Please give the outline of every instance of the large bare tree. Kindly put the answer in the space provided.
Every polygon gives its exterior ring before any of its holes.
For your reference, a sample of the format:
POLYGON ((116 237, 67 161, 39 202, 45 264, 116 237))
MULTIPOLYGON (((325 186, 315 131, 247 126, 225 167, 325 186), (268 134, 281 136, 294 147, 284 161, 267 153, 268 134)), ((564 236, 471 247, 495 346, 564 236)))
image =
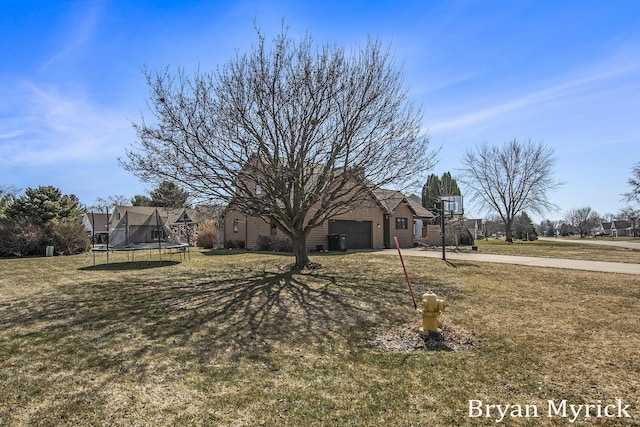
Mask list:
POLYGON ((310 231, 332 216, 351 210, 368 197, 371 190, 384 186, 415 186, 434 163, 435 153, 430 149, 428 137, 422 130, 422 113, 408 98, 402 75, 389 51, 377 40, 370 40, 364 47, 347 54, 343 49, 331 44, 316 46, 309 34, 296 42, 284 29, 269 45, 259 30, 257 44, 247 54, 239 54, 212 73, 197 71, 190 76, 180 69, 174 76, 166 69, 160 72, 144 71, 151 92, 147 103, 154 120, 134 124, 139 140, 128 152, 124 166, 146 181, 169 180, 189 189, 192 194, 211 201, 230 203, 236 208, 273 224, 292 240, 298 268, 307 265, 306 238, 310 231))
POLYGON ((562 185, 552 177, 555 161, 553 150, 542 143, 534 143, 530 140, 524 144, 514 139, 502 145, 491 145, 484 143, 471 150, 467 150, 463 156, 460 181, 471 191, 470 200, 478 202, 482 209, 498 214, 505 225, 506 240, 511 243, 514 219, 520 212, 543 213, 555 207, 548 198, 548 193, 562 185))
POLYGON ((563 219, 571 226, 579 232, 582 239, 583 238, 588 237, 592 229, 598 226, 601 221, 601 218, 598 213, 592 210, 592 208, 587 206, 588 207, 577 208, 573 208, 566 212, 563 219))

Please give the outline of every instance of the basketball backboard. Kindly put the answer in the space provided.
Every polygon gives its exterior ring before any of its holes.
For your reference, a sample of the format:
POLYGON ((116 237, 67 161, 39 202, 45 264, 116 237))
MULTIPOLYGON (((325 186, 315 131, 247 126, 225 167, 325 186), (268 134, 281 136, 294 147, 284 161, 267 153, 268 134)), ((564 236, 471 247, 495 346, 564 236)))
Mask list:
POLYGON ((458 215, 462 215, 464 211, 463 208, 463 197, 458 195, 454 196, 441 196, 443 211, 447 214, 458 215))

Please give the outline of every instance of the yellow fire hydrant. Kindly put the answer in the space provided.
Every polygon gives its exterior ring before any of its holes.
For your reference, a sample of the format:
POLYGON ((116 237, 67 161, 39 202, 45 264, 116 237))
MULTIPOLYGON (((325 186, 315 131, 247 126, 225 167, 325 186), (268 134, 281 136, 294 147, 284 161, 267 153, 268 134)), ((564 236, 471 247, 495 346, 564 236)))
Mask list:
POLYGON ((420 310, 422 314, 422 326, 419 331, 423 335, 428 335, 431 333, 437 333, 441 331, 438 328, 438 318, 445 309, 445 300, 437 298, 437 295, 431 292, 428 292, 422 295, 420 310))

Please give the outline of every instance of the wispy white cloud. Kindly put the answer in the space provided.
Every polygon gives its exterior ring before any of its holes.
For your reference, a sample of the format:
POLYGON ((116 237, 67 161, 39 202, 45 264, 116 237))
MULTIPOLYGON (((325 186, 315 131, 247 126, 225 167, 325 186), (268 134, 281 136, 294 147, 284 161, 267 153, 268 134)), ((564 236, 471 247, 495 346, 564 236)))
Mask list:
POLYGON ((32 84, 23 84, 20 90, 14 90, 16 110, 0 115, 0 150, 3 154, 0 158, 0 164, 7 166, 37 167, 59 163, 86 162, 97 160, 106 156, 113 158, 122 152, 122 148, 132 136, 132 129, 124 113, 106 108, 79 97, 61 94, 54 90, 41 88, 32 84), (123 141, 121 146, 115 141, 123 141))
POLYGON ((104 6, 102 1, 94 1, 90 2, 79 2, 80 9, 73 11, 71 15, 68 19, 69 27, 60 41, 60 45, 43 64, 41 68, 46 69, 51 66, 75 53, 90 41, 93 37, 100 20, 104 6))
POLYGON ((1 132, 0 133, 0 140, 7 139, 13 139, 23 135, 24 131, 14 130, 9 130, 1 132))
MULTIPOLYGON (((563 82, 554 84, 544 88, 535 90, 528 93, 518 93, 517 89, 508 94, 494 95, 487 99, 474 101, 473 105, 482 105, 482 107, 469 110, 458 115, 430 125, 430 130, 434 132, 460 130, 483 123, 501 116, 506 116, 530 107, 543 105, 547 108, 552 108, 554 102, 563 103, 570 102, 570 98, 578 98, 611 81, 613 85, 620 85, 626 75, 631 76, 640 72, 640 62, 634 59, 630 52, 638 51, 633 47, 617 53, 601 63, 565 79, 563 82)), ((544 86, 544 82, 538 82, 538 87, 544 86)))

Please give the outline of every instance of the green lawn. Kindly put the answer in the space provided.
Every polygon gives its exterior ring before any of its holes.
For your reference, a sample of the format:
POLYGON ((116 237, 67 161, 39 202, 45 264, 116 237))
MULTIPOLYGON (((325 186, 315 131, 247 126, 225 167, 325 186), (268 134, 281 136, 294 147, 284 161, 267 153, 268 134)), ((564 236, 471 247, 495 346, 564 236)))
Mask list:
POLYGON ((189 262, 140 254, 134 264, 115 254, 107 267, 102 254, 95 268, 90 256, 0 260, 0 425, 124 425, 411 426, 495 425, 496 418, 469 418, 469 400, 481 400, 486 404, 539 405, 539 418, 505 420, 501 425, 568 425, 568 418, 546 416, 547 400, 608 405, 617 398, 630 405, 631 419, 593 419, 589 425, 639 425, 640 415, 640 277, 458 261, 454 267, 435 259, 406 257, 405 261, 417 295, 431 289, 448 301, 442 322, 473 334, 480 342, 474 349, 456 352, 382 352, 368 345, 375 331, 419 324, 419 315, 414 311, 398 258, 371 253, 312 256, 324 268, 300 273, 284 272, 280 267, 293 261, 289 255, 223 252, 193 252, 189 262))
POLYGON ((598 245, 583 243, 578 240, 574 242, 543 240, 538 240, 531 242, 516 240, 512 243, 508 243, 503 239, 491 238, 487 240, 476 240, 475 242, 480 252, 490 254, 511 255, 589 260, 595 261, 634 263, 640 263, 640 250, 598 245))

